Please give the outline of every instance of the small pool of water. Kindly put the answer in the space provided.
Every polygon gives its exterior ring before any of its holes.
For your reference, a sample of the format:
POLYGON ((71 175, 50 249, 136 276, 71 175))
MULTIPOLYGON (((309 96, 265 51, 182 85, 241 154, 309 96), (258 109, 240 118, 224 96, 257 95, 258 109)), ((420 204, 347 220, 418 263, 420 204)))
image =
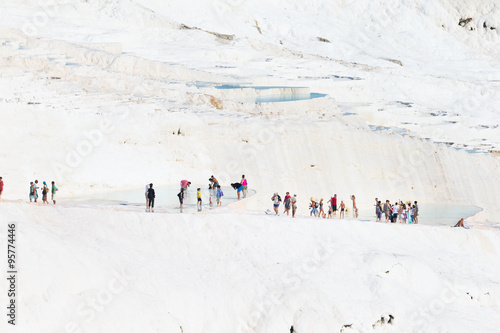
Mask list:
POLYGON ((311 93, 308 87, 275 86, 253 86, 249 84, 221 84, 217 85, 212 83, 204 83, 196 82, 195 86, 202 88, 212 87, 221 91, 221 95, 220 98, 244 103, 268 103, 285 102, 305 100, 320 98, 327 96, 326 94, 316 93, 311 93))
POLYGON ((324 94, 316 93, 308 93, 310 94, 300 95, 280 95, 262 96, 258 97, 253 100, 256 103, 267 103, 284 102, 293 101, 306 100, 324 97, 328 95, 324 94))
MULTIPOLYGON (((466 219, 480 212, 482 209, 476 206, 466 205, 430 204, 419 204, 419 224, 432 225, 442 225, 453 226, 462 218, 466 219)), ((375 207, 372 209, 360 209, 359 218, 365 220, 376 220, 375 213, 375 207)), ((382 222, 385 222, 385 214, 382 217, 382 222)), ((352 217, 352 214, 346 214, 347 217, 352 217)))
MULTIPOLYGON (((101 192, 87 195, 77 198, 77 200, 107 203, 113 203, 119 205, 142 206, 145 208, 145 188, 138 188, 138 189, 119 191, 101 192)), ((155 208, 159 208, 163 211, 172 212, 179 212, 180 208, 179 200, 177 195, 181 189, 177 186, 162 186, 154 187, 155 191, 155 208)), ((186 192, 183 207, 183 212, 193 212, 197 211, 196 187, 191 186, 186 192)), ((215 192, 205 187, 201 189, 203 209, 216 208, 215 192), (210 195, 212 195, 213 207, 209 205, 210 195)), ((223 207, 238 200, 236 190, 230 187, 220 187, 224 194, 221 201, 223 207)), ((255 194, 257 191, 248 189, 247 197, 255 194)))

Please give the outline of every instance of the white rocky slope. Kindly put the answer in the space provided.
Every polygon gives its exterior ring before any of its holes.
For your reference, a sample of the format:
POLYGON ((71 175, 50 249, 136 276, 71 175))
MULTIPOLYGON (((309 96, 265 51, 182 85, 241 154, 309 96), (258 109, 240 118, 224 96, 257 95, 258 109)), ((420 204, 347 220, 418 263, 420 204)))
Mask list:
MULTIPOLYGON (((336 192, 343 201, 355 193, 360 207, 371 207, 374 197, 420 201, 421 208, 432 202, 480 206, 484 211, 467 221, 488 229, 500 221, 500 158, 492 154, 500 149, 498 98, 499 86, 499 5, 492 1, 328 1, 241 2, 237 1, 70 1, 57 4, 15 1, 0 5, 0 173, 5 183, 0 219, 2 224, 19 221, 20 281, 19 331, 146 331, 177 332, 290 331, 292 324, 296 332, 356 331, 405 332, 494 332, 498 324, 498 230, 458 230, 442 227, 383 225, 359 222, 319 221, 301 217, 295 221, 261 216, 273 192, 291 191, 299 194, 299 216, 307 215, 308 198, 327 198, 336 192), (210 214, 160 214, 76 207, 65 199, 91 192, 135 188, 141 192, 146 182, 175 185, 183 178, 203 187, 212 173, 225 184, 239 180, 243 172, 257 195, 210 214), (217 84, 300 87, 329 96, 302 101, 257 104, 237 101, 255 98, 254 92, 215 90, 217 84), (41 207, 11 201, 27 199, 28 182, 35 179, 58 182, 63 207, 41 207), (96 309, 88 303, 101 297, 96 309)), ((6 240, 6 227, 1 227, 0 243, 6 240)))

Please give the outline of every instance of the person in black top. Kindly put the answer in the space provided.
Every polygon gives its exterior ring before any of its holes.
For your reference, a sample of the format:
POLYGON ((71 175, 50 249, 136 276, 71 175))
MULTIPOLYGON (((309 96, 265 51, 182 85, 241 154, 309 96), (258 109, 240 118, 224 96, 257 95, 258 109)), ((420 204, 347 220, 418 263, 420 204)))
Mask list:
POLYGON ((149 211, 154 212, 154 208, 155 190, 153 189, 153 185, 151 182, 148 191, 148 207, 146 211, 149 211))
POLYGON ((243 189, 243 187, 241 183, 233 183, 230 185, 234 188, 233 189, 237 190, 238 200, 240 200, 240 194, 243 189))

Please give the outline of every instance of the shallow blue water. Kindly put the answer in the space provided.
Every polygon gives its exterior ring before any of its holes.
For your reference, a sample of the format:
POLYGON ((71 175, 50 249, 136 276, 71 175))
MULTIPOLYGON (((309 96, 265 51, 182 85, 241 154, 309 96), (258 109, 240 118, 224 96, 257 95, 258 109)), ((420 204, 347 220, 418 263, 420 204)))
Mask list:
MULTIPOLYGON (((482 210, 480 207, 469 205, 432 204, 419 204, 419 224, 434 225, 454 225, 462 218, 466 219, 478 213, 482 210)), ((365 209, 360 209, 359 218, 362 219, 371 220, 375 221, 375 208, 369 210, 365 209)), ((382 222, 385 222, 385 217, 383 214, 382 218, 382 222)), ((346 217, 353 217, 349 214, 346 214, 346 217)))
MULTIPOLYGON (((102 192, 83 196, 77 199, 83 200, 96 201, 101 201, 104 203, 113 203, 121 205, 145 205, 145 189, 138 188, 133 190, 118 191, 102 192)), ((161 208, 167 211, 178 212, 180 208, 180 203, 177 195, 181 189, 177 186, 155 186, 155 208, 161 208)), ((184 212, 192 212, 197 210, 196 187, 191 186, 186 192, 184 203, 184 212)), ((237 201, 237 191, 230 187, 220 187, 224 194, 221 201, 223 206, 237 201)), ((213 207, 216 207, 215 193, 205 187, 201 189, 203 210, 210 208, 210 195, 212 194, 213 207)), ((249 189, 247 195, 250 196, 256 193, 254 190, 249 189)))
POLYGON ((256 103, 265 103, 284 102, 293 101, 306 100, 324 97, 328 95, 324 94, 316 93, 311 93, 309 94, 303 94, 281 95, 261 96, 254 99, 255 104, 256 103))

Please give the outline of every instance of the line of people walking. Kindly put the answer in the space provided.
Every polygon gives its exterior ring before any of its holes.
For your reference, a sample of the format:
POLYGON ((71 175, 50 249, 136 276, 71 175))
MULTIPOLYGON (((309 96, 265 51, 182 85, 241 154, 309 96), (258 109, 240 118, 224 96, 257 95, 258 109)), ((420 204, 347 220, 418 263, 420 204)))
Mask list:
POLYGON ((49 204, 48 199, 48 194, 50 191, 51 195, 51 199, 54 205, 55 203, 56 205, 56 196, 58 189, 56 186, 54 181, 51 182, 51 188, 48 187, 46 181, 43 181, 43 184, 41 188, 39 186, 38 180, 33 181, 35 182, 30 182, 29 197, 30 202, 34 202, 36 203, 39 197, 38 195, 38 191, 40 188, 42 195, 42 203, 47 204, 49 204))

